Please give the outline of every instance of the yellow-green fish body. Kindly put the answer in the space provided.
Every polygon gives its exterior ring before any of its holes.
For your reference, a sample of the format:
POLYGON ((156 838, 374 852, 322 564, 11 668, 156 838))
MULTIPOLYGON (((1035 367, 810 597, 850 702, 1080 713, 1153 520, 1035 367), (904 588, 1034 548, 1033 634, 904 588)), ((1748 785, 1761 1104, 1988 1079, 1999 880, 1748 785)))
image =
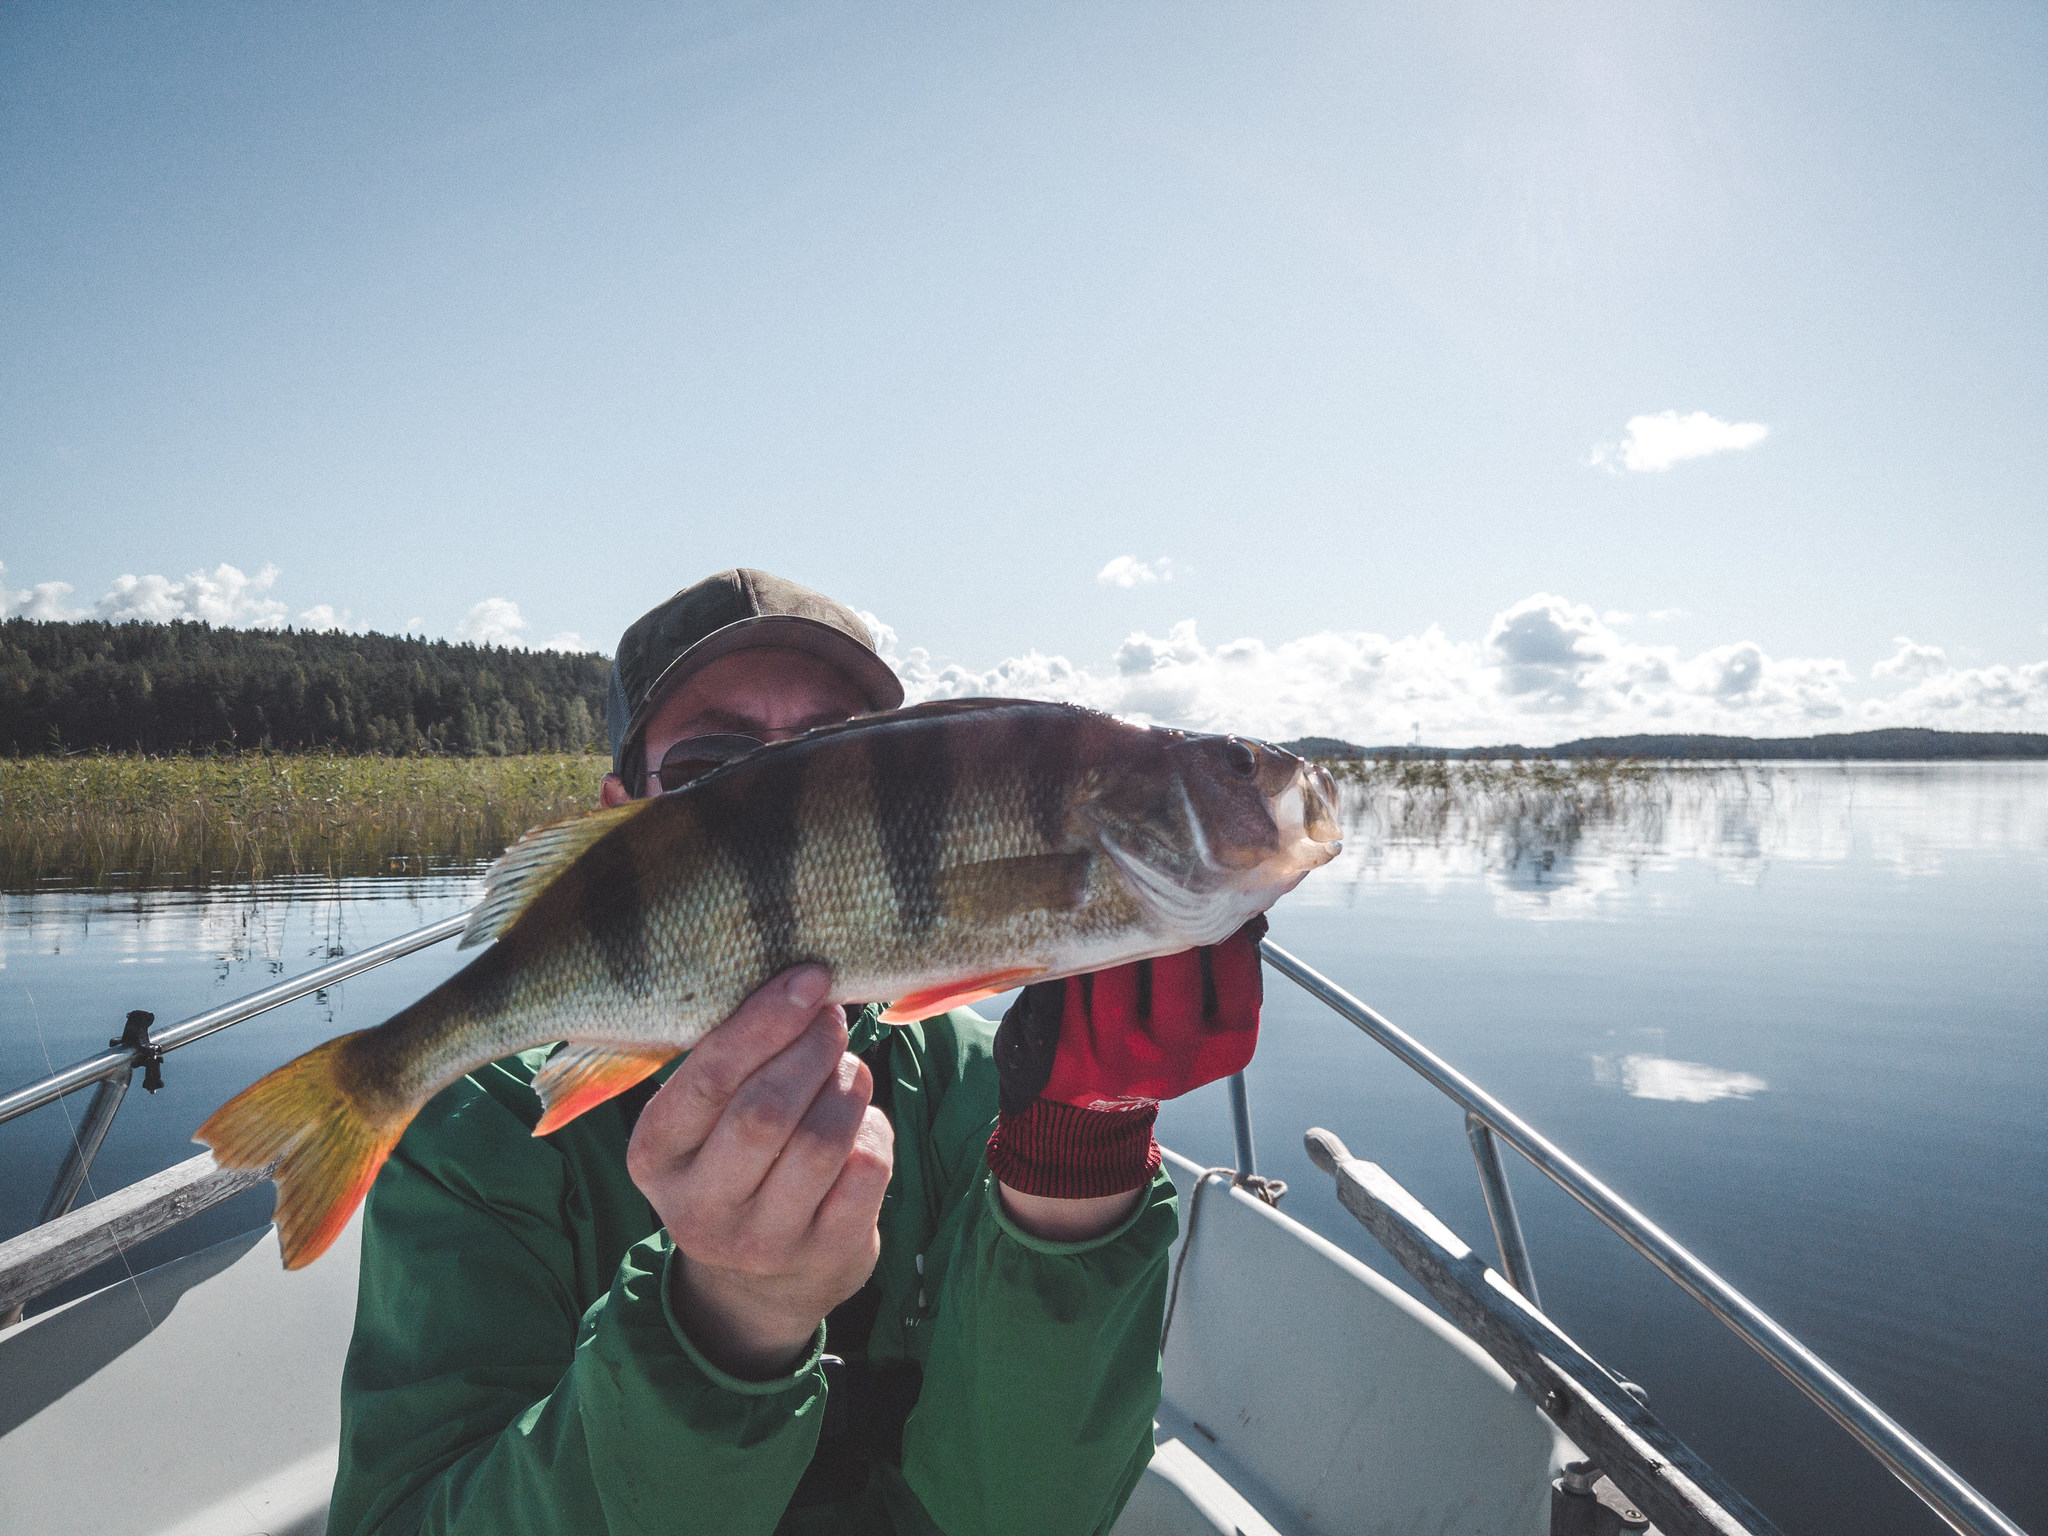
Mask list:
POLYGON ((496 942, 461 972, 382 1025, 326 1043, 230 1100, 198 1133, 224 1165, 278 1168, 278 1221, 288 1266, 310 1262, 338 1233, 405 1125, 431 1095, 469 1071, 524 1048, 565 1039, 534 1082, 546 1106, 540 1135, 645 1077, 716 1025, 771 976, 806 961, 832 970, 832 1002, 896 1001, 890 1019, 917 1018, 1009 987, 1218 942, 1337 852, 1333 790, 1320 769, 1259 743, 1142 728, 1069 705, 970 699, 922 706, 827 728, 763 748, 676 793, 558 822, 529 834, 495 865, 462 943, 496 942))

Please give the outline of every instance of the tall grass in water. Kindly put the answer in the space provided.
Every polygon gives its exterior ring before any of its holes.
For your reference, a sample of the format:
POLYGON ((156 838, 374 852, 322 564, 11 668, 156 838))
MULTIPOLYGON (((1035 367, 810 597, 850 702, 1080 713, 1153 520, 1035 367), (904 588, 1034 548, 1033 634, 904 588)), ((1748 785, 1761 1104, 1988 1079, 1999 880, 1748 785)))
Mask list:
MULTIPOLYGON (((429 865, 490 859, 531 826, 594 806, 604 758, 580 753, 478 758, 251 755, 217 759, 120 756, 0 759, 0 888, 22 890, 58 881, 82 886, 199 885, 297 874, 362 875, 422 871, 429 865)), ((1601 760, 1451 761, 1428 759, 1365 759, 1325 763, 1341 786, 1346 839, 1367 846, 1480 844, 1491 863, 1565 856, 1595 828, 1652 846, 1676 797, 1755 772, 1721 766, 1601 760)))
POLYGON ((1661 844, 1666 818, 1679 798, 1748 790, 1760 771, 1743 765, 1602 759, 1531 760, 1388 759, 1325 762, 1339 786, 1345 834, 1368 848, 1407 844, 1436 848, 1457 844, 1479 846, 1489 863, 1513 867, 1531 859, 1545 864, 1571 853, 1586 834, 1596 829, 1647 850, 1661 844))
POLYGON ((594 806, 605 759, 588 754, 539 754, 500 758, 408 758, 248 755, 221 759, 120 756, 0 759, 0 888, 27 889, 56 880, 85 885, 179 885, 252 880, 291 874, 360 875, 422 870, 430 861, 458 863, 493 857, 531 826, 594 806))

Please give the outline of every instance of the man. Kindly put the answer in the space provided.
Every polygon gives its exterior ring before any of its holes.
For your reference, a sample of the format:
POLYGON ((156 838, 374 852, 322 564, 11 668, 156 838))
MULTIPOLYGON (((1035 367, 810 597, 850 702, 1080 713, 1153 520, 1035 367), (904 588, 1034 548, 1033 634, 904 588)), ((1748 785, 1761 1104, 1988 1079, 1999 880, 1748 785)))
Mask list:
MULTIPOLYGON (((1254 936, 1204 951, 1027 989, 998 1031, 964 1008, 892 1030, 870 1009, 819 1008, 830 977, 805 965, 770 980, 678 1064, 544 1139, 531 1080, 549 1048, 499 1061, 442 1093, 413 1121, 366 1204, 357 1324, 343 1380, 341 1456, 330 1533, 872 1532, 1087 1533, 1109 1528, 1149 1459, 1173 1194, 1150 1133, 1157 1104, 1128 1093, 1138 1080, 1183 1091, 1242 1067, 1255 1043, 1259 990, 1254 936)), ((901 703, 902 689, 851 610, 762 571, 735 570, 682 591, 627 629, 613 669, 604 805, 668 791, 751 746, 901 703)))

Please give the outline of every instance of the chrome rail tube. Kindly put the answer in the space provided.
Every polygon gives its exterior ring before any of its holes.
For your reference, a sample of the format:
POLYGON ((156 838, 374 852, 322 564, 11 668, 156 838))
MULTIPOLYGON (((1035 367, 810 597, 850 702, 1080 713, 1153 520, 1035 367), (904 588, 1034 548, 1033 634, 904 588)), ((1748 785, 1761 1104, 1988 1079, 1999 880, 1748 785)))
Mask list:
POLYGON ((1268 939, 1260 945, 1265 961, 1385 1048, 1433 1086, 1488 1126, 1763 1357, 1857 1440, 1953 1529, 1975 1536, 2027 1536, 2024 1531, 1848 1381, 1681 1244, 1476 1083, 1372 1008, 1268 939))
POLYGON ((1542 1305, 1529 1254, 1493 1132, 1482 1117, 1468 1110, 1465 1121, 1504 1275, 1532 1306, 1540 1310, 1542 1305))
POLYGON ((132 1080, 132 1072, 113 1075, 101 1080, 81 1125, 77 1128, 37 1221, 39 1226, 65 1214, 71 1209, 112 1124, 132 1080))
MULTIPOLYGON (((470 918, 466 910, 229 1003, 197 1014, 150 1034, 150 1046, 166 1053, 222 1029, 459 934, 470 918)), ((98 1054, 0 1097, 0 1124, 84 1087, 125 1074, 138 1065, 144 1052, 121 1046, 98 1054)))
POLYGON ((1246 1080, 1243 1071, 1238 1071, 1228 1079, 1237 1161, 1237 1171, 1248 1177, 1256 1177, 1257 1171, 1246 1080))

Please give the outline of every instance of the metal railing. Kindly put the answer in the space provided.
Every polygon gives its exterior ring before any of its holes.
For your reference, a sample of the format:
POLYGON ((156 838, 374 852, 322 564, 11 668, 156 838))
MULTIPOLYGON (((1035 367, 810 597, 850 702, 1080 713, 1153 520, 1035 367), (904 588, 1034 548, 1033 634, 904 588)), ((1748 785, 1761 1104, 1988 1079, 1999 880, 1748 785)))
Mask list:
POLYGON ((1529 1258, 1493 1139, 1503 1139, 1759 1353, 1849 1433, 1955 1530, 1978 1536, 2027 1536, 2023 1530, 1781 1325, 1659 1227, 1497 1099, 1413 1037, 1269 939, 1261 944, 1266 962, 1364 1032, 1463 1109, 1507 1277, 1533 1305, 1538 1305, 1529 1258))
MULTIPOLYGON (((1270 940, 1261 942, 1263 960, 1369 1036, 1462 1108, 1506 1277, 1539 1309, 1535 1278, 1495 1138, 1506 1141, 1784 1374, 1957 1531, 1976 1536, 2027 1536, 2023 1530, 1789 1332, 1668 1234, 1485 1090, 1392 1022, 1270 940)), ((166 1052, 461 933, 471 913, 464 911, 221 1006, 201 1012, 153 1034, 147 1014, 131 1014, 127 1031, 109 1049, 0 1097, 0 1124, 88 1086, 101 1086, 45 1207, 45 1222, 68 1208, 136 1070, 154 1071, 166 1052)), ((1247 1091, 1242 1072, 1229 1082, 1240 1173, 1256 1173, 1247 1091)))
POLYGON ((220 1030, 459 934, 471 915, 466 911, 368 948, 284 982, 179 1021, 159 1033, 152 1030, 153 1016, 140 1011, 130 1013, 121 1039, 109 1041, 109 1049, 0 1097, 0 1124, 95 1084, 98 1089, 63 1161, 38 1219, 39 1226, 67 1213, 85 1180, 137 1069, 146 1071, 145 1087, 153 1093, 161 1086, 160 1067, 165 1054, 220 1030))

